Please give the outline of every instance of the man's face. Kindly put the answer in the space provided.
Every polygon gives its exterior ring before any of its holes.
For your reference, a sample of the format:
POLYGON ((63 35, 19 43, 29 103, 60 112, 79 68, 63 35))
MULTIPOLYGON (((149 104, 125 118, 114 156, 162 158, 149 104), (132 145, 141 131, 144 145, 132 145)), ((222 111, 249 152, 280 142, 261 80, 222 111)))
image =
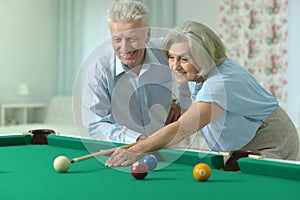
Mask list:
POLYGON ((113 48, 116 53, 117 57, 121 60, 121 62, 129 68, 132 69, 139 66, 143 63, 145 54, 145 45, 149 42, 150 38, 150 28, 141 28, 141 24, 140 21, 133 21, 129 22, 110 22, 109 27, 111 34, 112 40, 112 44, 113 48))

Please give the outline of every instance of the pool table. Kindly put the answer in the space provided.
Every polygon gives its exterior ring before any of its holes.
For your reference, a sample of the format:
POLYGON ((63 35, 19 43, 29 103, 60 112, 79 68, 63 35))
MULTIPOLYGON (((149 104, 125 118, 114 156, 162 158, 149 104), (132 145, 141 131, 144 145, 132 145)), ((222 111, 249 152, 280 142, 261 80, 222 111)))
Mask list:
POLYGON ((70 169, 65 173, 57 173, 53 167, 53 160, 60 155, 65 155, 70 159, 123 144, 111 143, 86 139, 54 135, 50 133, 47 137, 47 144, 37 144, 32 142, 32 135, 14 135, 0 136, 0 198, 4 200, 24 199, 37 200, 53 199, 57 200, 110 199, 126 199, 130 200, 161 199, 183 200, 188 199, 205 199, 209 200, 216 199, 283 199, 298 198, 300 185, 300 164, 278 162, 262 159, 242 158, 238 160, 241 171, 237 172, 230 172, 222 170, 224 164, 222 155, 208 153, 184 151, 167 149, 155 152, 160 161, 157 170, 148 173, 145 179, 139 180, 133 178, 129 172, 131 167, 113 168, 105 167, 103 163, 108 158, 104 156, 89 159, 71 164, 70 169), (206 162, 212 169, 211 177, 205 182, 196 181, 192 174, 193 166, 200 162, 206 162))

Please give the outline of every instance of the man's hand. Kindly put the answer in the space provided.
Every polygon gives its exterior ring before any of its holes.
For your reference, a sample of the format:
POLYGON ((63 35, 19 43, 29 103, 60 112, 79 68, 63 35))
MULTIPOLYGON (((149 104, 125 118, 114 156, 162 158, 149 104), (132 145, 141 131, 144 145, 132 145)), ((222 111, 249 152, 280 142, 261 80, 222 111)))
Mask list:
POLYGON ((136 142, 139 142, 146 139, 146 137, 142 135, 140 136, 136 139, 136 142))
POLYGON ((165 125, 169 124, 176 121, 180 118, 182 110, 180 106, 174 102, 172 102, 171 108, 169 114, 165 123, 165 125))

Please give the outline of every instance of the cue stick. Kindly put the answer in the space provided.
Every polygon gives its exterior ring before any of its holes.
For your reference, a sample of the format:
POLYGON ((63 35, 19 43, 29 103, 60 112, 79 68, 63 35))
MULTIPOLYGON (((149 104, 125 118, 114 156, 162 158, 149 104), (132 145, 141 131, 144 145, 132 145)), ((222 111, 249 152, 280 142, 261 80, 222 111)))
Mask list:
MULTIPOLYGON (((109 149, 101 150, 98 152, 94 153, 79 157, 73 159, 69 162, 73 163, 77 162, 91 158, 99 156, 107 155, 113 153, 113 152, 117 147, 109 149)), ((123 149, 127 149, 135 145, 137 143, 131 143, 133 144, 128 144, 120 147, 123 149)))
MULTIPOLYGON (((263 159, 263 156, 262 155, 248 154, 249 159, 250 158, 259 159, 263 159)), ((218 152, 218 154, 225 156, 231 156, 232 152, 224 152, 220 151, 222 152, 218 152)))
POLYGON ((231 152, 225 152, 222 151, 218 152, 218 154, 226 156, 230 156, 231 154, 231 152))

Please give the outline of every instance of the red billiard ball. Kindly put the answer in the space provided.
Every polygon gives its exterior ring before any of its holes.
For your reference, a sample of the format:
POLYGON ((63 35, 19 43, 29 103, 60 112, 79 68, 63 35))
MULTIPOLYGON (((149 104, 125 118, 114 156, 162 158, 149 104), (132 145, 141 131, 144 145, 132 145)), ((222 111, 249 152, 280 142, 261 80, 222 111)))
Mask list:
POLYGON ((147 166, 149 171, 153 171, 156 167, 158 162, 157 158, 153 155, 152 154, 148 154, 146 155, 142 158, 141 162, 145 163, 147 166))
POLYGON ((193 175, 195 179, 201 181, 205 181, 210 177, 211 173, 211 169, 208 164, 202 163, 198 163, 198 164, 194 166, 193 171, 193 175))
POLYGON ((147 176, 148 172, 148 168, 146 164, 142 162, 136 162, 132 164, 131 169, 131 174, 134 178, 139 179, 143 179, 147 176))

